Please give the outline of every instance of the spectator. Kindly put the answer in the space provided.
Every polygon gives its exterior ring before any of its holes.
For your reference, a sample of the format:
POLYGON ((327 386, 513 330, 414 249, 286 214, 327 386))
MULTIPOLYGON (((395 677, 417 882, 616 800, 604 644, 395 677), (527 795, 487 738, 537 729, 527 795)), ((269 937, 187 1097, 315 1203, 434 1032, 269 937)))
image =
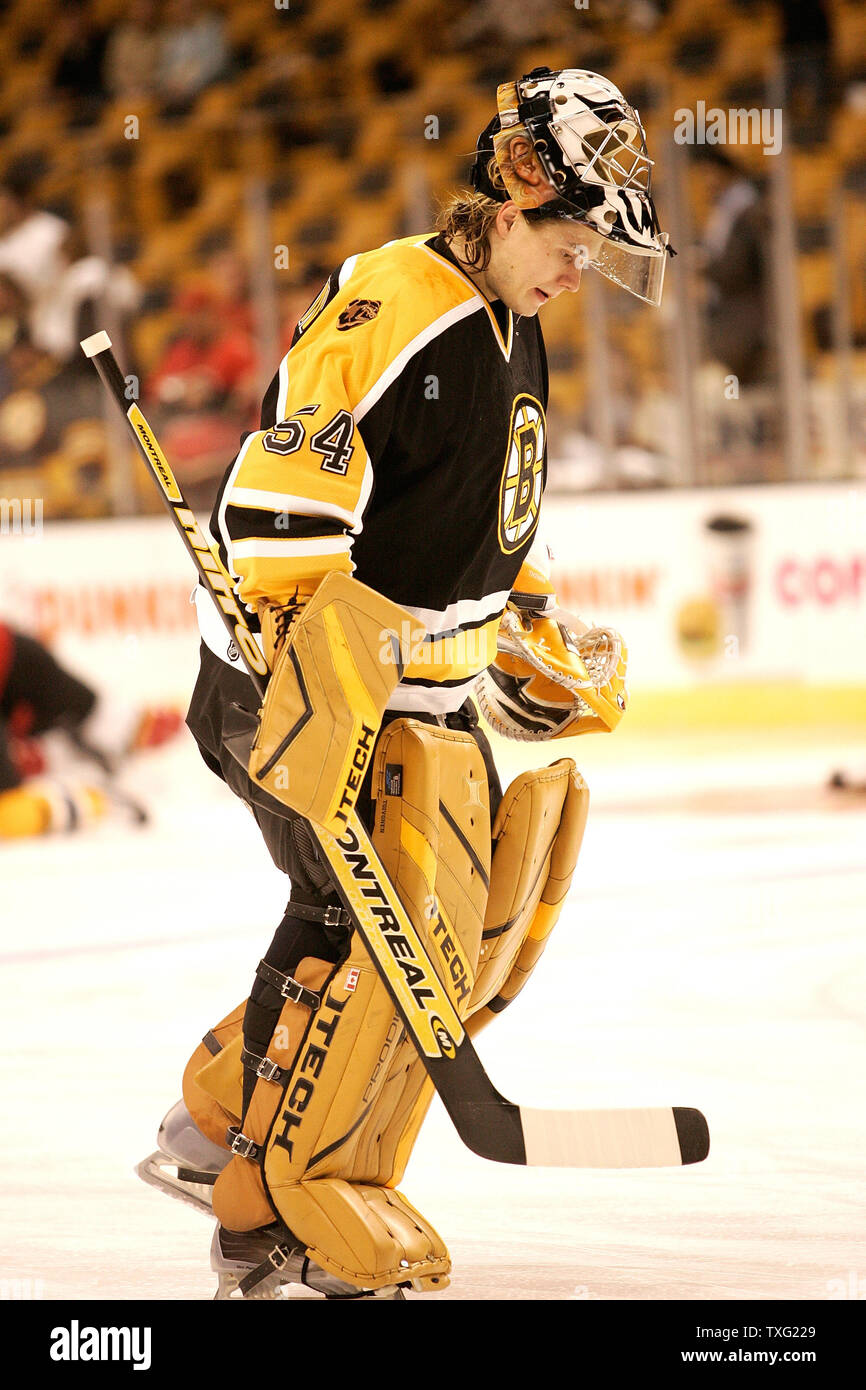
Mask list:
POLYGON ((784 88, 785 115, 790 119, 798 143, 809 144, 826 138, 829 115, 836 102, 836 84, 834 78, 830 10, 825 0, 776 0, 781 26, 780 42, 784 88))
POLYGON ((128 269, 113 267, 97 256, 84 254, 68 223, 54 214, 33 207, 32 178, 26 168, 8 175, 0 189, 0 274, 16 287, 23 299, 14 313, 17 320, 27 322, 33 345, 64 363, 77 355, 79 342, 87 326, 82 319, 88 305, 103 305, 116 315, 131 313, 140 300, 140 292, 128 269))
POLYGON ((218 302, 206 289, 190 289, 181 293, 176 304, 182 321, 179 331, 150 375, 147 387, 149 395, 169 410, 219 409, 226 406, 247 410, 255 383, 256 354, 250 336, 241 328, 222 325, 218 302))
POLYGON ((222 17, 214 12, 203 12, 196 0, 171 0, 168 23, 161 34, 158 70, 158 85, 161 96, 171 105, 182 108, 192 102, 201 91, 227 74, 230 64, 230 55, 222 17))
POLYGON ((767 259, 769 234, 763 191, 722 151, 709 145, 696 151, 694 164, 703 182, 709 211, 698 251, 706 290, 706 340, 709 356, 737 378, 741 387, 764 384, 771 375, 772 339, 772 307, 767 259))
POLYGON ((254 331, 254 318, 251 302, 248 270, 243 257, 229 243, 221 243, 214 246, 206 256, 205 267, 205 276, 214 306, 221 323, 227 327, 251 336, 254 331))
POLYGON ((112 32, 107 45, 104 68, 105 85, 113 96, 133 98, 150 96, 155 91, 160 48, 157 8, 153 0, 130 0, 127 16, 112 32))
POLYGON ((33 193, 36 171, 26 159, 6 173, 0 188, 0 273, 9 276, 29 300, 35 299, 47 285, 55 283, 64 269, 63 248, 69 234, 69 224, 61 218, 34 205, 33 193))
POLYGON ((14 279, 4 273, 0 273, 0 401, 5 396, 9 388, 11 378, 4 361, 6 355, 17 339, 22 325, 26 320, 28 308, 26 297, 14 279))
POLYGON ((176 303, 182 317, 181 326, 144 384, 157 412, 156 421, 167 455, 176 460, 178 474, 191 507, 204 506, 216 479, 224 469, 226 458, 236 452, 238 433, 257 428, 256 395, 257 358, 251 337, 240 327, 223 324, 217 300, 205 289, 187 289, 176 303))
POLYGON ((127 267, 111 265, 98 255, 75 253, 85 249, 78 245, 73 233, 61 248, 57 277, 53 283, 48 282, 34 299, 30 317, 31 332, 36 346, 49 353, 59 362, 78 361, 81 339, 102 325, 95 320, 104 320, 118 327, 139 305, 142 291, 127 267))
POLYGON ((80 353, 81 364, 75 359, 61 367, 46 353, 35 346, 23 323, 0 359, 0 380, 3 388, 0 397, 0 468, 19 468, 40 467, 49 455, 62 446, 63 434, 67 427, 83 419, 99 419, 101 407, 99 382, 80 353))
POLYGON ((57 23, 60 33, 59 53, 52 77, 52 86, 70 99, 73 107, 73 125, 86 125, 95 123, 107 95, 103 76, 108 34, 103 27, 94 25, 93 17, 85 0, 67 0, 59 12, 57 23))

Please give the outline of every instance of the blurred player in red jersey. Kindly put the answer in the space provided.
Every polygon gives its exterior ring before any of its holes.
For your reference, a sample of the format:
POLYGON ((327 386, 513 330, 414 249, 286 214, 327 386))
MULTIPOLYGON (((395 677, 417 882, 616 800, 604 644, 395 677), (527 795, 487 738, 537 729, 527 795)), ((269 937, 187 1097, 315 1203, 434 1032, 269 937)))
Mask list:
POLYGON ((133 753, 162 744, 177 733, 182 722, 179 712, 171 710, 129 710, 106 699, 60 664, 40 641, 0 622, 0 840, 79 830, 101 819, 112 805, 111 782, 124 759, 133 753), (44 751, 41 736, 56 732, 63 734, 70 748, 100 771, 100 779, 79 773, 57 775, 44 751))

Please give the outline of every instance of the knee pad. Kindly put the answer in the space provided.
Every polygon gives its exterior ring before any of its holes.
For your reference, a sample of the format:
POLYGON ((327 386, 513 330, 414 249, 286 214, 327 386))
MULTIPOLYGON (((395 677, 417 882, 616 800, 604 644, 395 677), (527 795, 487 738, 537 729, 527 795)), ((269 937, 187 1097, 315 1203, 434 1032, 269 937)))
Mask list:
MULTIPOLYGON (((214 1188, 214 1213, 230 1229, 250 1229, 278 1218, 302 1241, 317 1264, 362 1288, 407 1281, 426 1288, 444 1287, 450 1265, 446 1248, 436 1232, 396 1189, 433 1090, 362 942, 354 936, 348 957, 337 965, 308 958, 292 973, 306 996, 286 999, 265 1058, 244 1059, 260 1071, 240 1132, 230 1134, 235 1155, 214 1188)), ((373 787, 375 807, 374 843, 460 1015, 468 1010, 479 955, 490 868, 490 818, 483 756, 471 735, 399 719, 388 726, 377 747, 373 787)), ((238 1108, 237 1038, 192 1077, 200 1093, 222 1095, 215 1116, 225 1118, 238 1108)))

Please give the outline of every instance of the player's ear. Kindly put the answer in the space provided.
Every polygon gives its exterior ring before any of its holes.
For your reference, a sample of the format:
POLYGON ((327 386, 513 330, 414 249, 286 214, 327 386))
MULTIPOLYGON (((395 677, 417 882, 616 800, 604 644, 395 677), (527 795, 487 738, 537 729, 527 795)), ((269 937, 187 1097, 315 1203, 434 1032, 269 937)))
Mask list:
POLYGON ((520 210, 515 202, 509 201, 502 205, 498 212, 494 225, 499 234, 504 237, 510 233, 521 216, 520 210))

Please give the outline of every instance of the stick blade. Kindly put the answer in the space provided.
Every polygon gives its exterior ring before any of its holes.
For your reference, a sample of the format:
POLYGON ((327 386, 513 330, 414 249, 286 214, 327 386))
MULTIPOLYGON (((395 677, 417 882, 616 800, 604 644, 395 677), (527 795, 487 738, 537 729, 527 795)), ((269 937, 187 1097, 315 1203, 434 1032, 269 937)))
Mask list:
POLYGON ((699 1111, 691 1109, 661 1107, 651 1108, 563 1111, 521 1110, 527 1166, 625 1168, 676 1166, 701 1161, 709 1151, 709 1137, 706 1121, 699 1111))
POLYGON ((708 1125, 704 1115, 698 1110, 693 1108, 675 1107, 673 1111, 682 1157, 682 1164, 687 1165, 703 1161, 708 1155, 710 1147, 710 1139, 708 1125))

